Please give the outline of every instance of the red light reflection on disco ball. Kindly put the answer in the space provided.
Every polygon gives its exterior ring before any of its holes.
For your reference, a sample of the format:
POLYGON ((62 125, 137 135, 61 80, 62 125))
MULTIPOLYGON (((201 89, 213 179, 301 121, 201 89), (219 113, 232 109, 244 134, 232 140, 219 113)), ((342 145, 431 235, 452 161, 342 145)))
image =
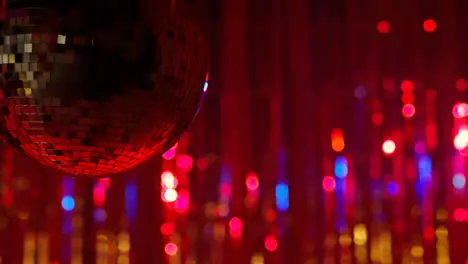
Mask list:
POLYGON ((48 7, 39 9, 19 4, 7 6, 6 19, 0 28, 2 38, 0 81, 0 134, 9 144, 44 164, 75 176, 101 177, 128 170, 155 154, 161 154, 173 147, 195 117, 207 87, 208 51, 205 39, 187 11, 190 7, 176 0, 176 6, 165 13, 158 9, 158 4, 167 0, 123 0, 105 9, 96 9, 100 1, 82 1, 92 6, 82 6, 78 8, 48 7), (108 20, 101 24, 104 11, 108 20), (119 10, 134 10, 122 14, 119 10))

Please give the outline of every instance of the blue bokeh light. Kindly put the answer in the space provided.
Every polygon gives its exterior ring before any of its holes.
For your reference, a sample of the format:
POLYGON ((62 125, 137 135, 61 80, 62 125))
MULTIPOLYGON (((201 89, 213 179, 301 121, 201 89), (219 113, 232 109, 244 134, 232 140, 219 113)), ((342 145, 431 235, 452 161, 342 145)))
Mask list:
POLYGON ((386 189, 388 194, 394 196, 398 194, 399 190, 399 185, 395 182, 392 181, 387 184, 386 189))
POLYGON ((289 189, 287 184, 283 183, 279 183, 276 187, 276 206, 279 211, 286 211, 289 207, 289 189))
POLYGON ((334 164, 334 173, 337 178, 345 178, 348 174, 348 163, 346 158, 341 156, 339 157, 337 157, 334 164))
POLYGON ((62 207, 65 211, 72 211, 75 207, 75 201, 73 197, 69 196, 64 196, 61 201, 62 207))
POLYGON ((430 182, 432 177, 432 162, 430 158, 426 155, 425 155, 420 158, 418 163, 419 179, 422 182, 430 182))
POLYGON ((453 186, 457 189, 463 189, 466 185, 466 180, 465 176, 461 173, 458 173, 454 175, 452 180, 453 186))

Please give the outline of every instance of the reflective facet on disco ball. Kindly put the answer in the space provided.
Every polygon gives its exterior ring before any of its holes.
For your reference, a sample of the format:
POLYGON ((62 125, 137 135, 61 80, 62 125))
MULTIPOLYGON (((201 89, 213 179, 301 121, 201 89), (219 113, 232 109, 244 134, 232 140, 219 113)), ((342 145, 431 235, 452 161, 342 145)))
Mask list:
POLYGON ((153 154, 161 153, 173 146, 188 127, 196 114, 207 86, 208 55, 206 42, 188 14, 186 6, 166 4, 170 8, 162 9, 159 3, 167 0, 92 0, 68 6, 48 4, 40 5, 26 5, 13 1, 8 4, 1 29, 0 50, 0 116, 1 136, 11 145, 42 163, 60 170, 70 175, 100 177, 127 170, 147 159, 153 154))

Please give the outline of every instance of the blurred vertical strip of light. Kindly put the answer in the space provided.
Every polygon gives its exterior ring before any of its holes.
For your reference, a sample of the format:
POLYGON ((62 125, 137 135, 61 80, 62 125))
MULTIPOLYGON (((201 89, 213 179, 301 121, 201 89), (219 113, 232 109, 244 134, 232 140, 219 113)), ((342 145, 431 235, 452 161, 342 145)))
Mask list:
POLYGON ((50 250, 49 245, 49 238, 47 233, 43 232, 42 232, 37 235, 37 264, 50 264, 49 251, 50 250))
POLYGON ((219 199, 219 203, 226 207, 229 212, 231 208, 229 208, 232 195, 232 177, 230 169, 228 165, 227 164, 223 164, 221 165, 220 174, 220 179, 219 192, 220 194, 219 199))
POLYGON ((96 225, 99 229, 96 234, 96 264, 108 264, 108 237, 107 232, 103 229, 102 224, 106 221, 107 215, 105 208, 106 198, 106 187, 102 181, 97 181, 93 187, 93 199, 95 207, 93 215, 96 225))
POLYGON ((74 186, 74 180, 70 177, 67 176, 63 178, 62 187, 62 198, 61 202, 63 210, 63 215, 62 234, 63 234, 61 246, 62 258, 62 262, 70 263, 72 259, 72 245, 71 241, 73 233, 73 210, 75 209, 74 186))
MULTIPOLYGON (((325 155, 322 166, 323 172, 326 175, 333 175, 333 176, 323 176, 324 192, 324 208, 323 219, 324 237, 323 246, 324 250, 323 257, 324 255, 324 260, 330 263, 335 263, 335 249, 337 237, 335 232, 336 228, 334 224, 335 216, 334 204, 335 202, 336 180, 334 174, 334 165, 333 161, 329 155, 325 155)), ((323 151, 328 154, 328 143, 323 151)))
MULTIPOLYGON (((370 133, 370 152, 369 160, 370 188, 370 197, 371 205, 369 209, 371 217, 370 221, 372 224, 368 228, 370 248, 370 261, 379 263, 382 254, 381 239, 383 224, 386 219, 386 215, 383 209, 383 197, 382 193, 383 185, 382 181, 383 167, 383 160, 381 151, 382 145, 381 140, 382 126, 385 119, 382 113, 382 101, 378 98, 374 98, 371 102, 372 119, 373 127, 370 133)), ((392 90, 395 86, 395 81, 391 78, 384 78, 382 81, 383 90, 392 90)))
MULTIPOLYGON (((367 162, 363 162, 365 159, 356 159, 352 170, 354 175, 351 176, 355 183, 355 191, 353 195, 353 200, 355 199, 356 204, 355 213, 355 225, 353 229, 354 255, 357 264, 363 264, 368 262, 368 232, 366 226, 367 218, 367 209, 369 206, 368 201, 370 197, 368 197, 369 177, 369 166, 367 162), (358 179, 354 179, 357 175, 358 179)), ((366 149, 369 134, 365 132, 368 131, 366 124, 366 101, 367 91, 364 86, 359 86, 354 91, 355 97, 359 100, 355 100, 354 104, 353 121, 353 138, 349 145, 352 145, 350 150, 354 158, 355 157, 365 156, 368 153, 366 149)))
POLYGON ((108 262, 108 239, 107 232, 102 229, 97 231, 96 238, 96 264, 107 264, 108 262))
POLYGON ((2 188, 1 197, 2 198, 1 203, 4 206, 8 208, 13 205, 13 199, 14 195, 13 194, 13 173, 14 165, 13 167, 14 155, 14 150, 9 147, 4 147, 2 150, 2 162, 1 166, 2 168, 2 172, 0 176, 1 181, 0 182, 0 187, 2 188))
POLYGON ((128 220, 127 228, 122 230, 117 237, 117 248, 118 252, 117 263, 130 264, 131 239, 135 232, 134 225, 136 219, 137 213, 137 208, 138 196, 137 191, 138 193, 137 183, 134 177, 129 177, 129 179, 127 180, 124 192, 125 196, 125 217, 127 222, 128 220))
POLYGON ((130 178, 127 183, 126 187, 125 188, 125 213, 127 220, 131 223, 133 223, 136 217, 137 203, 137 188, 136 183, 134 179, 130 178))
POLYGON ((278 142, 278 148, 276 154, 276 167, 277 183, 275 187, 275 200, 276 210, 278 213, 278 224, 284 229, 287 225, 287 212, 289 208, 289 197, 290 197, 288 181, 288 169, 287 165, 288 161, 288 154, 286 150, 282 149, 280 142, 278 142))
POLYGON ((105 185, 100 181, 99 181, 94 185, 93 194, 93 198, 95 206, 94 213, 94 219, 98 225, 104 223, 107 217, 106 210, 105 212, 106 194, 106 190, 107 192, 105 185))
POLYGON ((276 206, 278 211, 280 212, 284 212, 288 210, 289 208, 289 187, 286 183, 282 182, 281 182, 276 185, 275 193, 276 195, 276 206))
POLYGON ((36 262, 35 256, 36 250, 36 236, 35 234, 31 232, 27 232, 24 236, 24 240, 23 257, 23 264, 35 264, 36 262))
POLYGON ((352 240, 348 232, 348 225, 346 217, 346 192, 347 186, 346 182, 349 172, 348 159, 343 156, 339 156, 335 159, 334 168, 334 172, 336 180, 335 195, 335 209, 336 219, 335 226, 336 232, 338 236, 338 240, 340 247, 340 262, 343 263, 343 258, 346 257, 352 240))
POLYGON ((247 191, 246 204, 247 208, 251 210, 255 209, 257 205, 258 201, 259 186, 260 184, 258 175, 254 172, 249 172, 251 173, 247 173, 246 178, 246 183, 245 181, 247 191))

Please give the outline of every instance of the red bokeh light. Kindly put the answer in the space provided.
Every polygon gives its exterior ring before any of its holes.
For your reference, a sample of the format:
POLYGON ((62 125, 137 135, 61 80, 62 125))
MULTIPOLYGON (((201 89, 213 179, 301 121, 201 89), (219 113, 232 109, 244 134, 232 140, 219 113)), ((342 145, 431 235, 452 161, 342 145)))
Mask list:
POLYGON ((104 206, 106 198, 106 190, 104 185, 100 183, 97 183, 93 191, 93 197, 94 203, 97 207, 101 207, 104 206))
POLYGON ((379 126, 383 124, 384 118, 383 114, 379 112, 377 112, 372 114, 372 123, 377 126, 379 126))
POLYGON ((275 237, 270 235, 266 237, 264 243, 266 251, 267 249, 270 252, 272 252, 276 250, 278 246, 278 242, 276 238, 275 237))
POLYGON ((456 81, 456 89, 460 91, 466 91, 467 89, 467 84, 465 79, 461 78, 456 81))
POLYGON ((408 80, 403 80, 401 84, 401 90, 406 93, 412 92, 414 88, 414 83, 412 81, 408 80))
POLYGON ((460 208, 458 208, 454 210, 453 217, 455 221, 460 222, 468 222, 468 209, 460 208))
POLYGON ((188 191, 186 190, 182 190, 178 192, 178 196, 175 205, 175 211, 178 213, 185 213, 188 211, 190 204, 190 195, 188 191))
POLYGON ((164 153, 163 152, 162 157, 166 160, 172 160, 175 156, 176 153, 175 149, 172 148, 170 149, 164 153))
POLYGON ((460 119, 466 117, 468 114, 468 104, 464 103, 457 103, 453 108, 453 116, 456 118, 460 119))
POLYGON ((166 244, 164 249, 166 254, 170 256, 173 256, 177 254, 178 248, 176 244, 172 243, 167 243, 169 244, 166 244))
POLYGON ((270 223, 275 221, 276 219, 276 214, 275 210, 271 209, 270 209, 266 212, 265 216, 266 220, 270 223))
POLYGON ((332 192, 334 191, 336 186, 336 182, 334 178, 330 176, 325 176, 323 179, 322 184, 324 191, 328 192, 332 192))
POLYGON ((416 111, 416 110, 413 104, 405 104, 402 109, 402 115, 406 118, 408 119, 414 116, 416 111))
POLYGON ((190 172, 192 168, 193 164, 193 158, 189 155, 185 154, 181 154, 176 156, 176 166, 185 172, 190 172))
POLYGON ((428 19, 424 21, 423 25, 424 31, 428 32, 430 33, 435 31, 437 27, 437 23, 432 19, 428 19))
POLYGON ((379 21, 377 25, 377 31, 382 34, 389 33, 390 29, 390 23, 388 21, 384 20, 380 21, 379 21))
POLYGON ((393 154, 396 148, 396 144, 395 143, 393 140, 387 140, 383 142, 382 149, 385 154, 389 155, 393 154))
POLYGON ((229 222, 229 229, 230 237, 236 239, 240 238, 242 235, 243 223, 241 219, 237 217, 233 217, 229 222))
POLYGON ((205 171, 208 167, 209 164, 207 159, 205 158, 199 158, 198 160, 197 158, 196 164, 199 170, 201 171, 205 171))
POLYGON ((424 227, 423 235, 424 239, 428 240, 432 240, 434 237, 435 231, 434 233, 434 228, 430 226, 425 228, 424 227))
POLYGON ((257 175, 258 174, 251 172, 253 173, 248 173, 246 177, 246 186, 249 191, 253 191, 258 190, 259 186, 259 179, 257 175))
POLYGON ((175 231, 175 227, 173 223, 168 222, 161 225, 161 233, 166 236, 170 236, 175 231))
POLYGON ((221 196, 226 197, 227 197, 231 196, 232 192, 232 188, 230 184, 228 183, 222 183, 220 187, 220 192, 221 196))
POLYGON ((412 104, 414 101, 414 95, 410 92, 404 92, 402 96, 401 97, 402 102, 405 104, 412 104))

